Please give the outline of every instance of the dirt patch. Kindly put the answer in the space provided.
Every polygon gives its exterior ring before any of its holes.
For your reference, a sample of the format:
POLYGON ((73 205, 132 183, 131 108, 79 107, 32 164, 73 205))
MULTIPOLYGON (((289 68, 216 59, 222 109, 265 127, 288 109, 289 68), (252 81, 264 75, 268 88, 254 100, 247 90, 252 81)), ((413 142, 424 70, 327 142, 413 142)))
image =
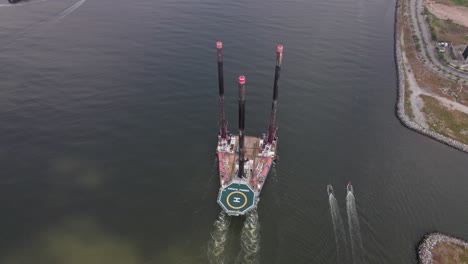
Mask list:
MULTIPOLYGON (((408 108, 406 109, 408 113, 411 113, 411 117, 409 114, 408 116, 424 128, 428 128, 428 127, 424 113, 421 110, 424 105, 423 101, 420 97, 421 94, 424 93, 417 83, 414 74, 410 69, 407 58, 404 51, 402 51, 402 58, 404 71, 406 88, 405 91, 405 96, 409 96, 406 98, 408 101, 408 108)), ((403 41, 400 42, 403 43, 403 41)))
POLYGON ((443 20, 438 18, 427 9, 426 16, 427 14, 426 20, 428 21, 431 31, 432 36, 434 40, 440 40, 453 43, 455 45, 460 44, 464 44, 468 42, 468 28, 455 23, 451 20, 443 20))
POLYGON ((433 261, 434 260, 433 264, 468 264, 468 250, 461 246, 448 243, 438 243, 432 250, 433 261))
POLYGON ((430 12, 440 19, 445 20, 450 20, 457 24, 468 27, 468 7, 462 6, 448 5, 439 3, 432 1, 426 1, 427 5, 426 5, 430 12))

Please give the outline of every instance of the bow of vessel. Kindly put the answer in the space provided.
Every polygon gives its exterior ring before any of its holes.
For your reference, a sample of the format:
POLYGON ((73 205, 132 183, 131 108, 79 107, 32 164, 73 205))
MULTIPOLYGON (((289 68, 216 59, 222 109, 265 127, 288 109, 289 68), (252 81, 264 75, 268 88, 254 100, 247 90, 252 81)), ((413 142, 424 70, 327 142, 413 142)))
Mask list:
POLYGON ((349 181, 347 185, 347 191, 351 193, 353 193, 353 187, 351 183, 351 181, 349 181))

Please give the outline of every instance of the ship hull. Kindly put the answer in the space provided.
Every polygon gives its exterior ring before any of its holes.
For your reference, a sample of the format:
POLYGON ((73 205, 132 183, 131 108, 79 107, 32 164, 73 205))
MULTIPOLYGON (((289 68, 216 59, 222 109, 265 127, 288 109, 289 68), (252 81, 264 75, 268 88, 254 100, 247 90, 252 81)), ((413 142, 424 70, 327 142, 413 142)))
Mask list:
POLYGON ((238 177, 238 154, 239 150, 237 144, 238 140, 238 136, 232 136, 229 141, 223 142, 221 139, 217 147, 220 187, 217 202, 228 215, 244 215, 258 205, 260 195, 273 164, 276 157, 276 141, 269 145, 264 144, 264 140, 260 138, 248 136, 245 137, 244 156, 245 157, 244 172, 245 177, 241 178, 238 177))

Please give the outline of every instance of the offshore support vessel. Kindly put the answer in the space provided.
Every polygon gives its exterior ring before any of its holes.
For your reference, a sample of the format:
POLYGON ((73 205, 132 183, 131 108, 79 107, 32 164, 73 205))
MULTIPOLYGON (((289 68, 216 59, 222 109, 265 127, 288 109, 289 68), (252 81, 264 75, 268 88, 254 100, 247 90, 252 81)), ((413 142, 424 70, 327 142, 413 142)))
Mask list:
POLYGON ((219 167, 220 188, 217 200, 218 203, 228 215, 244 215, 251 210, 258 204, 261 191, 264 185, 270 170, 277 156, 277 134, 276 118, 278 91, 278 84, 282 62, 283 46, 278 44, 277 49, 276 63, 271 114, 267 134, 263 134, 262 137, 244 136, 245 114, 245 92, 246 78, 242 75, 238 77, 239 93, 239 135, 234 135, 228 132, 224 109, 224 82, 223 75, 222 42, 217 42, 218 73, 220 104, 220 116, 217 151, 219 167))

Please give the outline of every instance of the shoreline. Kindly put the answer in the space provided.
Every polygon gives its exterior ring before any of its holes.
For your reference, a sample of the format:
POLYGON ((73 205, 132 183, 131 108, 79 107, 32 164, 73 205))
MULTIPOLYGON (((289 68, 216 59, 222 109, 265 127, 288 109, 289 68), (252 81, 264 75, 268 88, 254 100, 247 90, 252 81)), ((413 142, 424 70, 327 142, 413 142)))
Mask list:
POLYGON ((406 115, 404 103, 405 103, 405 90, 407 89, 405 86, 405 78, 403 66, 403 61, 401 48, 400 37, 401 30, 399 25, 401 8, 400 5, 401 0, 396 0, 395 12, 394 33, 394 54, 397 73, 397 86, 398 88, 397 95, 396 114, 401 123, 406 127, 428 137, 429 137, 454 148, 463 152, 468 153, 468 145, 440 134, 432 130, 423 127, 417 123, 413 121, 406 115))
POLYGON ((436 232, 434 232, 425 235, 421 240, 418 245, 416 250, 417 254, 418 264, 433 264, 432 254, 431 250, 439 243, 446 243, 458 245, 468 249, 468 242, 462 240, 451 236, 436 232))

